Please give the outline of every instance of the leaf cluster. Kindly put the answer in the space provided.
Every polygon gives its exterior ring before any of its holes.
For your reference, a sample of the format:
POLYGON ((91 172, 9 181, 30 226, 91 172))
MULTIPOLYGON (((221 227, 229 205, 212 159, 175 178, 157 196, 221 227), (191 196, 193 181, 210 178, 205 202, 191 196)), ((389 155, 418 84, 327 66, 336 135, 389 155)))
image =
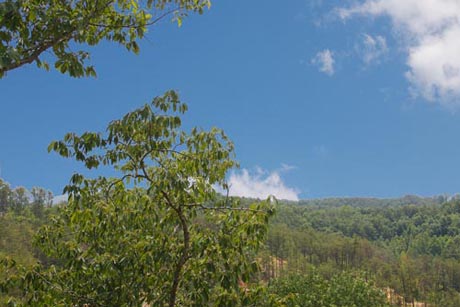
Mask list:
POLYGON ((78 45, 93 46, 104 40, 116 42, 135 53, 139 52, 138 40, 144 37, 148 27, 171 15, 180 25, 187 12, 196 12, 201 14, 205 8, 210 6, 210 0, 150 0, 146 1, 132 0, 5 0, 0 3, 0 78, 7 72, 23 65, 35 62, 40 67, 49 70, 49 64, 43 57, 44 51, 49 51, 54 57, 54 66, 58 71, 68 74, 73 77, 96 76, 96 72, 93 66, 87 63, 90 56, 89 52, 82 49, 74 50, 78 45))

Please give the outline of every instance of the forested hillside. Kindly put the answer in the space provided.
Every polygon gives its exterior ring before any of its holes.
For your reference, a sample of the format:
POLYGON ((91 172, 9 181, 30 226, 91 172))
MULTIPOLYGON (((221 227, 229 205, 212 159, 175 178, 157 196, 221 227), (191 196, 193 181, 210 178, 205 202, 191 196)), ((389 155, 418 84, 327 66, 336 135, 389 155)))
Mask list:
POLYGON ((415 205, 406 197, 401 199, 385 200, 371 199, 366 206, 367 199, 343 199, 308 201, 279 205, 278 213, 271 222, 267 248, 267 253, 284 260, 274 268, 267 262, 267 267, 281 274, 304 273, 313 270, 324 276, 331 276, 343 271, 360 271, 373 278, 381 289, 389 288, 395 290, 394 301, 403 300, 396 295, 402 296, 406 302, 422 301, 430 303, 434 306, 460 306, 460 201, 454 199, 443 203, 443 198, 417 198, 415 205))
POLYGON ((8 183, 0 178, 0 257, 10 256, 21 264, 29 266, 33 264, 39 259, 45 261, 38 249, 33 246, 32 239, 39 228, 48 222, 51 214, 56 211, 52 206, 52 202, 53 196, 51 192, 39 187, 35 187, 30 191, 23 187, 11 188, 8 183))
MULTIPOLYGON (((424 302, 434 306, 460 306, 460 201, 452 200, 445 202, 440 198, 403 198, 386 200, 357 198, 343 198, 319 200, 305 200, 298 202, 281 202, 276 205, 276 215, 270 220, 269 234, 264 247, 255 257, 260 266, 260 272, 251 278, 252 282, 261 282, 269 287, 266 295, 278 297, 280 306, 384 306, 388 299, 397 307, 403 303, 424 302), (418 200, 415 204, 410 201, 418 200)), ((55 213, 57 208, 51 206, 51 194, 40 188, 35 188, 30 192, 22 188, 11 188, 2 180, 2 209, 0 216, 0 228, 2 235, 0 242, 0 257, 13 259, 26 266, 31 266, 37 261, 47 264, 55 263, 33 245, 33 236, 40 227, 51 222, 50 216, 55 213)), ((243 205, 255 200, 241 199, 243 205)), ((204 223, 199 217, 195 223, 204 223)))

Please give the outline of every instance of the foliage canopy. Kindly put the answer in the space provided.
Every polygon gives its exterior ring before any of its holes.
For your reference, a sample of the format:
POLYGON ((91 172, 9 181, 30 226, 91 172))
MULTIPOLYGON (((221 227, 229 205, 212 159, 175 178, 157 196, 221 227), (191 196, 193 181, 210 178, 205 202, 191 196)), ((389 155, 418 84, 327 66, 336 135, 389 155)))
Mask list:
POLYGON ((51 224, 40 231, 36 243, 46 255, 55 260, 55 265, 48 267, 39 266, 9 279, 9 288, 24 289, 24 300, 18 299, 15 303, 36 306, 140 306, 143 302, 155 306, 248 306, 257 301, 259 290, 250 287, 246 290, 240 287, 241 283, 249 283, 253 275, 258 269, 255 254, 266 235, 271 206, 269 201, 243 207, 230 198, 219 196, 215 190, 215 185, 225 186, 225 173, 234 165, 232 144, 221 130, 214 128, 209 131, 194 128, 189 134, 181 130, 180 115, 188 109, 179 99, 175 92, 171 91, 142 107, 109 124, 105 134, 89 132, 78 135, 69 132, 62 141, 53 142, 48 149, 83 162, 90 169, 106 164, 121 172, 118 178, 99 177, 91 179, 78 174, 73 175, 65 190, 69 195, 69 202, 51 224))
POLYGON ((371 281, 367 281, 362 277, 358 277, 348 273, 343 273, 335 275, 329 280, 324 279, 321 275, 313 271, 306 275, 291 275, 277 279, 270 286, 270 290, 280 296, 285 298, 287 307, 328 307, 332 306, 353 307, 357 306, 362 307, 390 307, 387 301, 384 293, 376 287, 371 281))
POLYGON ((117 42, 136 54, 139 50, 137 40, 145 35, 148 26, 153 25, 165 17, 172 14, 180 26, 183 17, 189 12, 197 12, 201 14, 206 6, 210 6, 210 0, 149 0, 145 1, 135 0, 5 0, 0 3, 0 77, 10 70, 35 62, 39 67, 49 69, 49 65, 43 58, 44 51, 50 51, 55 58, 54 66, 58 71, 68 74, 73 77, 92 76, 96 74, 93 66, 86 64, 90 54, 83 50, 72 50, 79 45, 95 45, 104 40, 117 42))

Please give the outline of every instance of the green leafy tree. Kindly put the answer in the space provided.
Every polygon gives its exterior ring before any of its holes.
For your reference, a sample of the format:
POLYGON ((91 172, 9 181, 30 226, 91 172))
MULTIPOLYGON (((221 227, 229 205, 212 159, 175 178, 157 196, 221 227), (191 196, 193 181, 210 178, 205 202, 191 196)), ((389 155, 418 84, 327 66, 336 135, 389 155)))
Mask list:
POLYGON ((10 199, 12 191, 8 183, 4 181, 0 178, 0 214, 4 213, 9 209, 10 205, 10 199))
POLYGON ((270 286, 271 292, 281 297, 286 303, 287 307, 329 307, 333 306, 350 307, 385 307, 389 306, 384 293, 380 290, 370 281, 366 281, 364 278, 347 273, 342 273, 334 275, 330 280, 326 279, 314 271, 306 275, 298 275, 294 274, 273 281, 270 286))
POLYGON ((53 223, 39 231, 37 244, 45 254, 56 260, 57 265, 46 268, 42 266, 11 276, 4 288, 26 289, 20 298, 12 301, 26 306, 140 306, 144 303, 154 306, 259 306, 259 300, 263 295, 263 289, 251 285, 251 279, 258 270, 255 254, 267 233, 267 225, 272 206, 270 201, 242 207, 236 201, 217 195, 215 185, 225 186, 225 173, 234 166, 232 144, 221 130, 214 128, 209 131, 194 128, 189 134, 180 129, 181 123, 180 115, 187 109, 175 92, 171 92, 109 124, 105 134, 88 132, 78 135, 69 132, 62 141, 52 143, 49 149, 82 162, 91 169, 104 165, 113 167, 121 173, 117 178, 98 177, 91 179, 75 173, 65 190, 69 195, 68 205, 63 207, 53 223))
POLYGON ((66 73, 73 77, 96 76, 93 66, 86 64, 90 54, 83 50, 74 50, 77 46, 86 45, 95 45, 104 40, 112 41, 120 44, 136 54, 139 50, 137 41, 144 36, 149 26, 155 24, 166 16, 171 15, 180 25, 183 17, 189 12, 195 12, 202 13, 204 8, 210 5, 210 0, 149 0, 145 1, 135 0, 5 0, 0 3, 0 77, 9 71, 34 62, 40 67, 49 69, 49 65, 43 58, 44 51, 49 51, 55 58, 54 66, 59 72, 66 73))
POLYGON ((324 306, 334 306, 353 307, 357 306, 362 307, 382 307, 389 306, 384 292, 376 287, 374 283, 363 276, 355 276, 349 273, 342 273, 335 276, 330 280, 327 296, 328 303, 324 306))
POLYGON ((321 307, 325 306, 326 301, 327 283, 320 275, 316 273, 305 275, 294 274, 273 280, 270 285, 270 292, 277 295, 285 300, 287 307, 321 307))
POLYGON ((52 203, 53 196, 52 192, 39 187, 33 187, 31 191, 32 198, 31 209, 34 214, 39 218, 43 216, 45 207, 50 207, 52 203))
POLYGON ((11 201, 11 205, 13 209, 16 213, 20 213, 28 206, 30 202, 29 197, 29 193, 26 188, 22 187, 18 187, 13 190, 12 189, 11 201))

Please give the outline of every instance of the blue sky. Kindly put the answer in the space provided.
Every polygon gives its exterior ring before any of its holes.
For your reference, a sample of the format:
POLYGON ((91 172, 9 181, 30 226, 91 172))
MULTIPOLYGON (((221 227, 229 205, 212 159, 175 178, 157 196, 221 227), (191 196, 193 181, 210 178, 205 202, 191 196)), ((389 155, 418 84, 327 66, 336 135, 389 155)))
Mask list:
POLYGON ((189 16, 180 28, 166 21, 150 30, 147 38, 141 42, 141 54, 136 56, 111 43, 104 43, 90 50, 98 78, 74 79, 53 71, 47 72, 30 65, 11 72, 0 81, 0 158, 1 176, 13 186, 43 186, 59 195, 73 172, 82 170, 77 164, 46 152, 49 141, 61 138, 66 132, 102 131, 107 123, 170 89, 177 89, 190 110, 185 119, 185 126, 219 127, 224 129, 236 145, 236 153, 242 169, 228 175, 235 194, 253 196, 272 193, 281 198, 312 198, 334 196, 362 196, 393 197, 407 194, 430 195, 460 192, 460 114, 457 109, 460 104, 460 44, 451 39, 459 30, 460 5, 450 0, 418 0, 318 1, 293 0, 285 1, 214 1, 211 9, 201 16, 189 16))

